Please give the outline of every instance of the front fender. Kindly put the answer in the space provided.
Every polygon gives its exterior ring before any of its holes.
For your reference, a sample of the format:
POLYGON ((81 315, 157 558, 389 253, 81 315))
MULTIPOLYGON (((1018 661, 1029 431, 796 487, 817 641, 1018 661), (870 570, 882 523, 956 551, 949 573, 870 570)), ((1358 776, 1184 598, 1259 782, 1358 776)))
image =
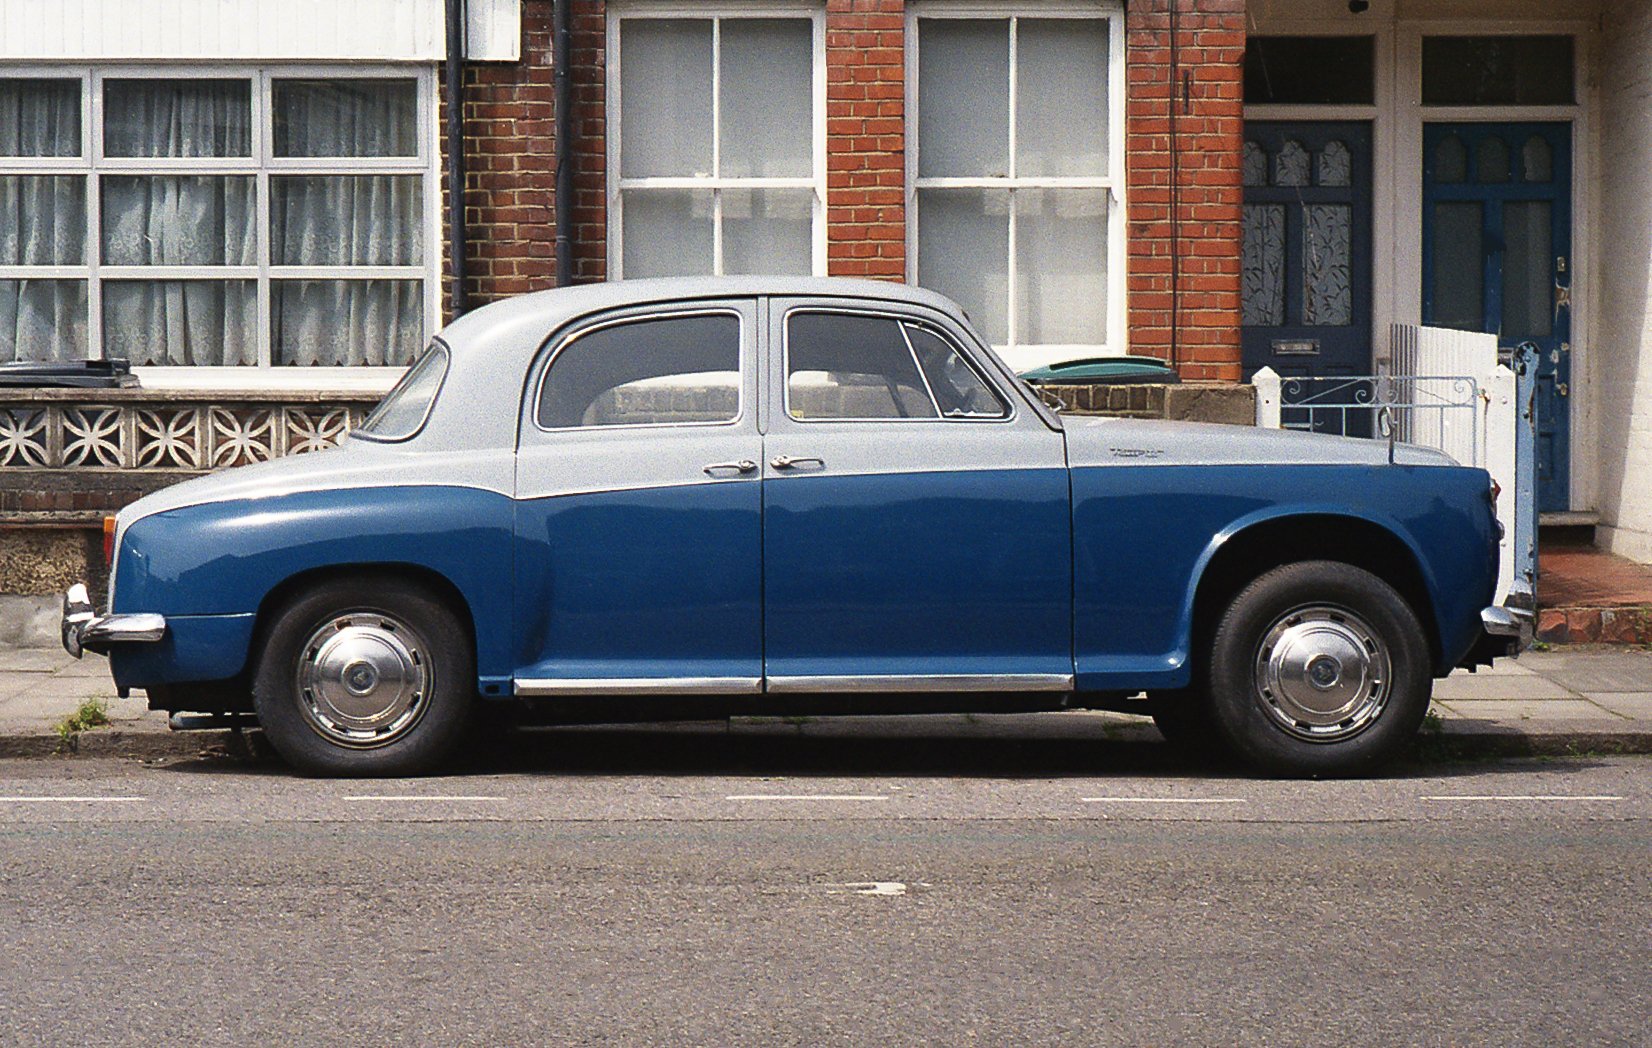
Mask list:
POLYGON ((450 581, 465 602, 476 628, 478 675, 484 678, 509 674, 509 624, 513 504, 505 494, 468 487, 417 485, 313 491, 199 504, 154 513, 129 524, 121 538, 110 605, 112 613, 153 612, 168 616, 171 642, 119 653, 115 667, 118 682, 127 686, 218 679, 237 674, 246 666, 253 620, 267 596, 283 582, 307 571, 410 564, 450 581))

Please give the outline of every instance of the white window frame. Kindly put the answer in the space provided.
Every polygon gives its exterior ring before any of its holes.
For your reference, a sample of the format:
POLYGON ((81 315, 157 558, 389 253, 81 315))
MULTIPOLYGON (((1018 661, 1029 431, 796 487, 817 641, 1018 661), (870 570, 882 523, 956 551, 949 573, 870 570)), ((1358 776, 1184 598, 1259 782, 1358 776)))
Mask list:
POLYGON ((811 273, 824 276, 827 269, 826 186, 826 56, 824 7, 814 3, 757 3, 699 4, 639 2, 625 3, 611 1, 607 6, 606 128, 607 211, 608 215, 607 264, 610 279, 623 279, 624 230, 623 199, 626 190, 667 189, 713 191, 713 275, 724 276, 722 190, 790 189, 811 191, 811 273), (808 18, 812 27, 813 48, 811 76, 812 117, 811 140, 813 154, 811 175, 804 177, 722 177, 721 172, 721 112, 720 85, 721 28, 723 21, 742 18, 808 18), (704 176, 628 178, 621 172, 622 114, 622 54, 620 45, 621 21, 642 19, 712 21, 713 27, 712 120, 712 172, 704 176))
POLYGON ((76 80, 81 84, 81 154, 75 158, 0 157, 0 175, 78 175, 86 177, 86 262, 71 266, 0 266, 0 279, 67 279, 88 281, 87 357, 103 358, 102 280, 253 280, 257 288, 257 364, 250 366, 145 366, 132 369, 146 386, 165 388, 388 390, 406 368, 394 365, 297 367, 274 365, 270 323, 272 281, 295 279, 379 279, 420 280, 423 287, 423 318, 426 340, 440 326, 441 190, 433 68, 427 65, 228 65, 195 63, 158 65, 0 65, 0 76, 76 80), (246 266, 117 266, 102 264, 101 183, 103 175, 251 175, 256 187, 257 259, 246 266), (272 175, 373 174, 418 176, 422 179, 424 260, 410 266, 278 266, 270 259, 269 182, 272 175), (228 79, 249 81, 251 100, 251 156, 244 157, 176 158, 103 157, 103 82, 123 79, 228 79), (406 157, 273 157, 273 81, 290 79, 413 79, 417 86, 417 155, 406 157))
POLYGON ((1125 154, 1126 32, 1123 4, 1117 0, 1026 0, 1013 4, 982 3, 977 0, 923 0, 906 6, 906 155, 907 279, 912 284, 922 284, 918 265, 921 218, 918 192, 927 189, 978 189, 1008 191, 1011 197, 1006 283, 1009 342, 994 347, 1014 369, 1023 370, 1084 356, 1127 355, 1127 196, 1125 154), (1017 26, 1019 18, 1103 20, 1108 24, 1108 163, 1105 175, 1074 177, 1020 177, 1016 172, 1016 117, 1018 58, 1017 26), (1015 191, 1021 189, 1098 189, 1108 191, 1106 337, 1102 344, 1065 345, 1017 343, 1018 334, 1015 191), (981 19, 1009 21, 1010 39, 1008 99, 1009 175, 1003 176, 961 177, 920 177, 920 147, 919 58, 922 20, 981 19))

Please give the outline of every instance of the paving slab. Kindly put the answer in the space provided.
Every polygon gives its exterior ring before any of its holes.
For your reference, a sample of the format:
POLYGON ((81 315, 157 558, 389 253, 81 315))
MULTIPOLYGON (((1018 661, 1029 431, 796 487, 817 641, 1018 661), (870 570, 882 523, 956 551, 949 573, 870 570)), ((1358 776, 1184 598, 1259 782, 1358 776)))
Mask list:
POLYGON ((1434 681, 1433 697, 1437 700, 1471 700, 1488 699, 1533 700, 1557 700, 1576 699, 1576 693, 1539 674, 1524 676, 1470 674, 1459 669, 1446 679, 1434 681))
POLYGON ((0 672, 52 672, 62 668, 65 663, 74 661, 72 657, 62 650, 53 651, 46 649, 20 648, 0 648, 0 672))
POLYGON ((1561 654, 1532 663, 1532 668, 1544 677, 1577 692, 1652 692, 1652 652, 1616 650, 1561 654))
POLYGON ((1609 722, 1622 719, 1590 702, 1580 699, 1543 699, 1539 700, 1455 700, 1437 703, 1447 711, 1448 715, 1470 720, 1518 721, 1523 720, 1561 721, 1590 720, 1609 722))
POLYGON ((107 657, 89 653, 83 658, 78 660, 68 657, 66 662, 53 673, 55 678, 81 678, 99 680, 111 680, 107 657))
POLYGON ((1627 692, 1585 692, 1584 697, 1611 712, 1624 717, 1652 722, 1652 692, 1633 693, 1627 692))

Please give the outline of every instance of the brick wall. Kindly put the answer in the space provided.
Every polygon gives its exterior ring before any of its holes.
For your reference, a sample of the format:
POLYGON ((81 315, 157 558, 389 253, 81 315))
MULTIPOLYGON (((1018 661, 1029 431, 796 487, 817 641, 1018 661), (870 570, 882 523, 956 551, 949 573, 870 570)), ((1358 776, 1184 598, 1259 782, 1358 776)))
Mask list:
POLYGON ((904 96, 904 0, 828 0, 826 17, 827 55, 828 274, 903 280, 906 272, 904 96))
POLYGON ((1245 0, 1133 0, 1127 11, 1127 170, 1128 190, 1129 322, 1132 352, 1176 360, 1186 378, 1236 380, 1240 378, 1241 155, 1243 138, 1242 68, 1245 33, 1245 0), (1178 7, 1177 56, 1179 72, 1171 70, 1171 3, 1178 7), (1172 170, 1179 170, 1180 194, 1172 193, 1172 170))
MULTIPOLYGON (((474 305, 555 285, 555 90, 553 64, 553 4, 548 0, 524 0, 522 58, 516 63, 479 63, 466 65, 464 94, 466 167, 467 289, 474 305)), ((574 253, 576 282, 601 281, 606 274, 605 0, 573 0, 571 62, 577 141, 574 253)))

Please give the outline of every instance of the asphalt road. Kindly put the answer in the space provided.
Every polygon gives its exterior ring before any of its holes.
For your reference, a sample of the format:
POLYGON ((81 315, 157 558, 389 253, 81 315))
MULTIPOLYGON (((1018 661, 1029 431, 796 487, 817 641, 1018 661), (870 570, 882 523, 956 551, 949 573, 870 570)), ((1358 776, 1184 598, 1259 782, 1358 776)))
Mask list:
POLYGON ((564 731, 442 779, 358 782, 302 780, 271 766, 195 760, 154 767, 114 761, 0 761, 0 1044, 822 1044, 1646 1044, 1652 1041, 1652 762, 1632 757, 1405 769, 1376 782, 1277 782, 1201 774, 1150 746, 1085 747, 1038 737, 991 748, 963 739, 717 739, 707 732, 564 731))

